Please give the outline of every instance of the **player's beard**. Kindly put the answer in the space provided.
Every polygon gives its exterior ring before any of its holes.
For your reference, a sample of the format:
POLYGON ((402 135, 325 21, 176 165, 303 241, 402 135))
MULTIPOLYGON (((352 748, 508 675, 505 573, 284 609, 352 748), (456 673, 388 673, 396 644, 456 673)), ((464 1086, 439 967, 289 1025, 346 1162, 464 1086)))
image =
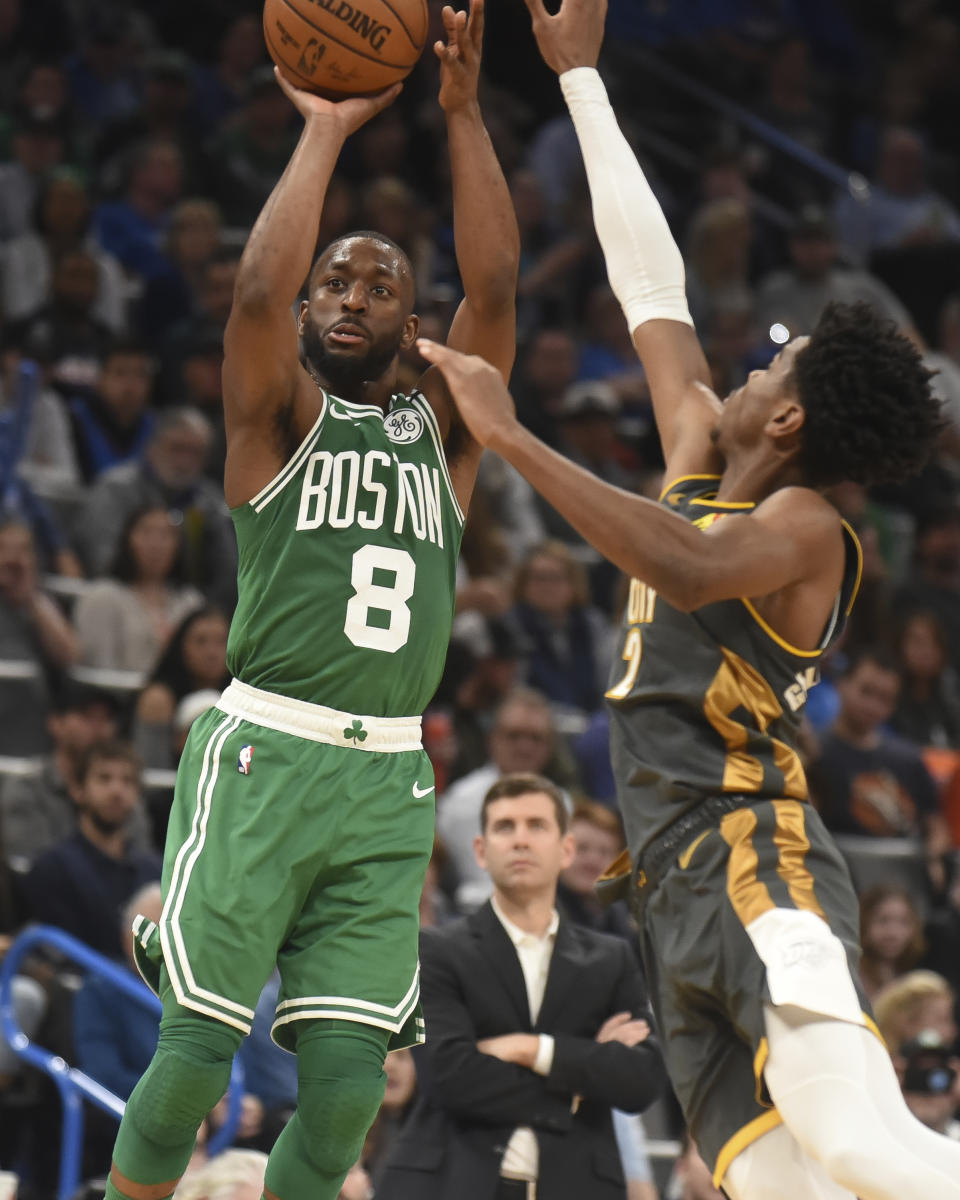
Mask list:
POLYGON ((399 338, 370 343, 364 354, 332 351, 326 346, 319 331, 315 327, 307 325, 301 336, 303 356, 314 372, 333 393, 348 399, 360 392, 364 384, 378 380, 383 376, 399 352, 399 338))

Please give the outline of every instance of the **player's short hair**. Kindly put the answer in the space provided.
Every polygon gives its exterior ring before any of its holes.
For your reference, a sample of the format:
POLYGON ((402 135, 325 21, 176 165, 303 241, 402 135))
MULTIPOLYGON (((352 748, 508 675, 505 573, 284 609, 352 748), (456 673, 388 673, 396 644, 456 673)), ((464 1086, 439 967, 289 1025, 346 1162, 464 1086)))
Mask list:
POLYGON ((142 769, 141 757, 131 743, 118 739, 110 739, 93 743, 81 756, 77 768, 77 784, 84 785, 94 765, 100 762, 125 762, 132 766, 139 780, 142 769))
POLYGON ((850 305, 835 303, 827 305, 805 347, 797 353, 790 376, 805 413, 800 463, 806 482, 817 488, 848 480, 867 485, 906 479, 916 474, 928 460, 943 426, 939 403, 928 385, 933 374, 924 366, 917 348, 889 321, 863 302, 850 305))
POLYGON ((564 796, 560 788, 546 777, 531 773, 513 773, 502 777, 489 788, 483 800, 480 817, 480 826, 482 834, 486 832, 488 810, 491 804, 501 799, 518 797, 540 793, 546 794, 553 802, 558 826, 561 834, 566 834, 570 819, 564 796))
POLYGON ((320 259, 329 252, 331 248, 347 241, 357 239, 373 241, 387 248, 396 254, 411 280, 416 281, 412 263, 406 251, 393 239, 386 235, 373 230, 353 230, 335 238, 320 251, 311 270, 308 282, 308 288, 312 290, 314 278, 320 259))

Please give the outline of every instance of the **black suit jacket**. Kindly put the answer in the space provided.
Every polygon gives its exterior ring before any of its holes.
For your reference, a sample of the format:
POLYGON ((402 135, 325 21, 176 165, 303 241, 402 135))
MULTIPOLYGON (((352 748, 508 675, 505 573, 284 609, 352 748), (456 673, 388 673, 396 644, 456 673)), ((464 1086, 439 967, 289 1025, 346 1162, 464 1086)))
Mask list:
POLYGON ((649 1105, 664 1088, 666 1077, 662 1057, 653 1037, 631 1049, 618 1042, 596 1043, 595 1036, 607 1017, 624 1010, 651 1021, 641 971, 626 941, 560 921, 538 1022, 532 1027, 521 966, 512 942, 488 902, 473 915, 421 934, 421 995, 428 1041, 417 1053, 419 1097, 405 1127, 394 1144, 377 1192, 378 1200, 493 1200, 503 1153, 516 1126, 532 1126, 540 1145, 538 1200, 624 1200, 626 1189, 612 1126, 611 1107, 637 1113, 649 1105), (476 1041, 513 1032, 548 1033, 556 1039, 553 1065, 547 1077, 477 1051, 476 1041), (583 1098, 573 1113, 574 1096, 583 1098))

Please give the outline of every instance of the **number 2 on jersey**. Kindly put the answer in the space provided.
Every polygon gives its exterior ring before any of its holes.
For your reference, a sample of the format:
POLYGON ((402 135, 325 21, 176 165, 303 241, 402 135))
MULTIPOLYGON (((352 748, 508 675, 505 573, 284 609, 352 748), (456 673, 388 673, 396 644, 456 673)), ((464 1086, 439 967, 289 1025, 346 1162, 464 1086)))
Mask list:
POLYGON ((347 604, 344 633, 354 646, 394 653, 408 641, 412 613, 407 603, 414 593, 416 565, 411 555, 405 550, 367 544, 356 551, 352 559, 351 582, 354 592, 347 604), (389 585, 374 581, 374 571, 393 575, 393 583, 389 585), (372 613, 389 618, 386 624, 371 622, 372 613))
POLYGON ((630 693, 635 683, 639 671, 642 654, 642 634, 639 626, 652 622, 657 594, 654 590, 634 577, 630 582, 627 604, 627 621, 630 626, 625 640, 622 658, 627 664, 627 669, 619 682, 606 692, 606 697, 614 700, 625 699, 630 693))

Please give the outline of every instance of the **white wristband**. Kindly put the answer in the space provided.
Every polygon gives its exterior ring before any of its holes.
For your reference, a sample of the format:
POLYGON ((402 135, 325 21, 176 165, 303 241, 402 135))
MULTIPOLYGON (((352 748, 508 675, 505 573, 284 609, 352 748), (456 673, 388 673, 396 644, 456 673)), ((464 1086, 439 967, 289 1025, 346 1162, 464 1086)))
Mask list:
POLYGON ((692 325, 685 294, 683 260, 660 207, 616 120, 602 80, 594 68, 579 67, 560 74, 560 83, 579 141, 590 188, 596 232, 604 252, 610 284, 626 316, 631 332, 650 319, 671 319, 692 325))

